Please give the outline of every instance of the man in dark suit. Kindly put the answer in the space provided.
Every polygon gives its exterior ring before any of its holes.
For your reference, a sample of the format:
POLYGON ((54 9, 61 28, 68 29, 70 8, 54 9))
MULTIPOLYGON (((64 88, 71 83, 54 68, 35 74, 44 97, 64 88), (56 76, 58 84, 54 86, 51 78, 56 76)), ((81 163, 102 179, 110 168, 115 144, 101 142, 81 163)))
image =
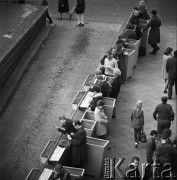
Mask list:
POLYGON ((166 70, 168 74, 168 98, 171 99, 172 95, 172 88, 175 83, 175 92, 177 96, 177 77, 176 77, 177 75, 176 70, 177 72, 176 68, 177 70, 177 50, 174 51, 174 56, 168 59, 167 60, 166 66, 166 70))
POLYGON ((152 13, 152 17, 148 24, 143 28, 143 31, 147 30, 150 26, 150 30, 148 39, 148 43, 152 46, 153 50, 151 53, 152 54, 156 54, 159 49, 160 48, 156 45, 159 43, 160 43, 160 31, 161 21, 157 16, 157 12, 156 10, 152 10, 151 15, 152 13))
POLYGON ((69 134, 67 137, 70 142, 72 146, 71 145, 72 151, 72 166, 80 168, 84 166, 83 165, 86 161, 87 156, 86 151, 86 132, 84 128, 83 128, 81 123, 80 121, 76 121, 75 123, 75 127, 77 131, 76 132, 73 137, 73 139, 69 134))
POLYGON ((73 125, 73 121, 67 118, 63 115, 64 116, 60 116, 59 119, 61 122, 61 127, 57 127, 59 126, 55 125, 55 128, 60 132, 64 134, 68 134, 72 136, 73 136, 76 131, 76 130, 73 125))
POLYGON ((157 131, 158 135, 161 135, 164 129, 170 128, 171 124, 172 123, 173 123, 174 118, 175 114, 174 113, 171 105, 167 103, 168 98, 166 97, 168 96, 165 96, 161 98, 162 102, 162 103, 157 105, 153 113, 153 116, 156 121, 157 119, 157 131), (158 114, 158 118, 157 116, 158 114))

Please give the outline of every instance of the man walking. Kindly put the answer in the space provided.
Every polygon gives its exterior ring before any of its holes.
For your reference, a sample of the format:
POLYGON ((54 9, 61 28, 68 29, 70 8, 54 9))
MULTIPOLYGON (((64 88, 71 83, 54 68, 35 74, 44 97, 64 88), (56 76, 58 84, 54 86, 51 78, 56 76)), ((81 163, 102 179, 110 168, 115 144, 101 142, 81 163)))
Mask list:
POLYGON ((172 95, 172 90, 174 83, 175 85, 175 92, 177 96, 177 76, 176 78, 177 74, 176 72, 177 66, 177 50, 174 51, 174 56, 167 59, 166 68, 166 70, 168 74, 168 99, 171 99, 172 95))
POLYGON ((160 48, 156 45, 159 43, 160 43, 160 31, 161 21, 157 16, 157 12, 156 10, 152 10, 151 15, 152 13, 152 17, 148 24, 143 28, 143 31, 147 30, 150 27, 151 28, 149 33, 148 42, 152 47, 153 49, 154 50, 150 53, 152 54, 156 54, 159 49, 160 48))
POLYGON ((157 133, 161 135, 164 129, 169 128, 170 128, 171 124, 172 123, 173 123, 174 118, 175 114, 174 113, 171 105, 169 104, 167 104, 167 100, 168 100, 167 96, 165 96, 161 98, 162 102, 162 103, 157 105, 153 113, 153 116, 156 121, 157 119, 157 133), (158 113, 158 118, 157 116, 158 113))

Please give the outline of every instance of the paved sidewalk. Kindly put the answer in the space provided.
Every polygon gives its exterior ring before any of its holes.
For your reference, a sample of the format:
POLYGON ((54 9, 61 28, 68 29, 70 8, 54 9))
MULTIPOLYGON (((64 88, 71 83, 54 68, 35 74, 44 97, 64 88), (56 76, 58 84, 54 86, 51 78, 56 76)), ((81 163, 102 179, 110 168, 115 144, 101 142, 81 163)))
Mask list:
MULTIPOLYGON (((136 156, 140 157, 140 163, 146 163, 145 152, 145 144, 140 144, 138 148, 134 148, 134 131, 131 127, 130 118, 132 108, 134 108, 138 99, 143 101, 143 107, 145 118, 145 127, 144 125, 145 132, 148 139, 151 130, 156 129, 157 123, 153 118, 152 114, 157 104, 161 103, 161 97, 167 94, 163 94, 164 82, 161 76, 162 58, 164 50, 169 46, 173 47, 174 51, 176 48, 176 42, 175 33, 176 29, 175 27, 167 28, 162 26, 161 31, 161 38, 160 49, 156 55, 150 54, 151 48, 147 44, 147 55, 144 57, 139 57, 137 65, 133 72, 133 76, 128 80, 126 84, 122 85, 120 94, 117 101, 116 106, 117 110, 116 114, 117 118, 112 120, 109 137, 110 143, 111 150, 107 151, 106 157, 110 157, 118 159, 121 158, 126 158, 121 167, 123 170, 125 166, 127 166, 130 161, 132 156, 136 156), (168 32, 171 31, 172 35, 168 32)), ((174 111, 176 114, 176 96, 173 90, 173 95, 172 100, 168 100, 168 103, 172 105, 174 111)), ((176 133, 176 120, 175 118, 174 123, 171 127, 172 131, 172 140, 176 133)), ((116 179, 119 179, 118 175, 116 179)))

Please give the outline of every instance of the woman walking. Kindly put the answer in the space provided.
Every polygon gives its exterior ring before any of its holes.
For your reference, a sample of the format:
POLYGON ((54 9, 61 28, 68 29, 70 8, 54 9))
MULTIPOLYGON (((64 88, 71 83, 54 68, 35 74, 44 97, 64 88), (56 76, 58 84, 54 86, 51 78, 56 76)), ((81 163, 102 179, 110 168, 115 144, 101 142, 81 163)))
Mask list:
POLYGON ((164 93, 167 93, 168 85, 168 74, 166 70, 166 63, 168 58, 172 57, 171 52, 174 50, 170 47, 168 47, 164 53, 163 58, 162 73, 162 78, 164 79, 165 83, 164 93))
POLYGON ((70 19, 71 19, 71 17, 69 11, 69 7, 68 0, 59 0, 58 3, 59 18, 59 20, 62 20, 62 13, 67 13, 68 14, 70 19))
POLYGON ((142 101, 140 100, 138 100, 136 104, 136 106, 132 111, 131 118, 132 128, 134 128, 134 132, 135 146, 137 149, 138 145, 138 141, 140 137, 141 129, 143 129, 144 123, 144 113, 142 109, 141 110, 142 106, 142 101))

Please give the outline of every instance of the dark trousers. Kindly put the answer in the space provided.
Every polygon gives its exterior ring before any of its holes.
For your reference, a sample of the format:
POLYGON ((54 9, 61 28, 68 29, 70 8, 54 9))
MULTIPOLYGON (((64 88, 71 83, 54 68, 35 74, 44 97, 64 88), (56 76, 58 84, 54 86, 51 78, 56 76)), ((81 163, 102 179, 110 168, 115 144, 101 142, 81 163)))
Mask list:
POLYGON ((147 163, 151 164, 149 165, 153 164, 153 160, 152 157, 146 157, 147 159, 147 163))
POLYGON ((158 120, 157 127, 157 132, 158 134, 162 134, 163 130, 169 128, 170 128, 171 124, 172 123, 168 120, 158 120))
POLYGON ((46 16, 50 23, 54 23, 53 22, 48 12, 48 10, 46 10, 46 16))
POLYGON ((134 138, 136 143, 138 143, 138 141, 140 137, 141 129, 134 128, 134 138))
POLYGON ((153 48, 153 52, 155 52, 156 53, 158 49, 158 48, 157 44, 151 44, 152 48, 153 48))
POLYGON ((169 78, 168 85, 168 97, 171 97, 172 95, 172 89, 175 83, 175 93, 177 96, 177 79, 173 79, 169 78))

